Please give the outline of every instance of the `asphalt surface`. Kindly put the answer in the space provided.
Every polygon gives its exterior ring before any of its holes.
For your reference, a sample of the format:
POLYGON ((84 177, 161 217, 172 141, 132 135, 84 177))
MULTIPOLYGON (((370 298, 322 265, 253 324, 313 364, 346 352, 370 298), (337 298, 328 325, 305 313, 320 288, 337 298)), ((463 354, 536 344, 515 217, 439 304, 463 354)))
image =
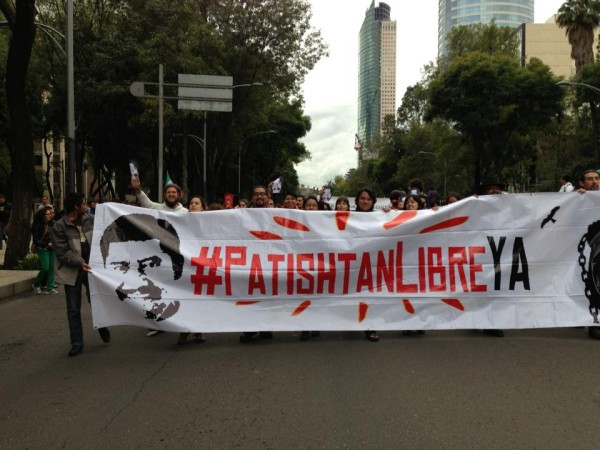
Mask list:
POLYGON ((408 337, 396 332, 383 332, 379 343, 366 342, 362 333, 325 332, 307 342, 300 341, 298 333, 276 333, 274 338, 240 345, 237 334, 209 334, 205 344, 176 345, 177 335, 164 333, 148 338, 143 328, 113 327, 111 344, 104 344, 92 328, 89 304, 84 307, 85 348, 79 356, 68 358, 69 343, 63 292, 54 296, 22 296, 0 301, 0 449, 108 448, 291 449, 441 449, 592 449, 598 448, 600 403, 599 371, 600 341, 589 339, 585 329, 508 330, 503 339, 467 330, 427 332, 423 337, 408 337))

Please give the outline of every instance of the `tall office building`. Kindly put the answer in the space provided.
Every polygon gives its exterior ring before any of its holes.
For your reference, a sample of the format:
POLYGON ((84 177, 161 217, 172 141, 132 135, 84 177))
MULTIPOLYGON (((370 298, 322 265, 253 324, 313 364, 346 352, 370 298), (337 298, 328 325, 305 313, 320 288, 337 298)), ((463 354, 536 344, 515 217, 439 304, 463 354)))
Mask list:
MULTIPOLYGON (((396 109, 396 21, 391 20, 391 9, 389 5, 381 2, 376 6, 374 0, 366 12, 359 36, 358 110, 358 136, 363 148, 369 148, 380 134, 383 119, 387 114, 395 115, 396 109)), ((362 158, 362 150, 359 150, 359 162, 362 158)))
POLYGON ((479 23, 489 24, 493 18, 498 26, 507 26, 516 28, 520 27, 522 23, 534 23, 534 0, 439 0, 438 33, 438 55, 443 55, 445 46, 445 38, 449 31, 455 26, 475 24, 479 23))

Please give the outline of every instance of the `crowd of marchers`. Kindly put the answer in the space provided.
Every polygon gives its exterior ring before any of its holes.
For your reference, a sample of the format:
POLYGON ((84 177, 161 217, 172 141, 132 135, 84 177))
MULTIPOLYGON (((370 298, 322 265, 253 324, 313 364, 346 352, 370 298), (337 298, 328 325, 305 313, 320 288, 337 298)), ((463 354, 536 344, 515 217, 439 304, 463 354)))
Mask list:
MULTIPOLYGON (((84 346, 81 310, 83 287, 90 303, 88 278, 94 216, 96 204, 93 200, 88 203, 82 193, 71 193, 65 199, 64 210, 56 214, 47 196, 43 196, 41 204, 37 206, 32 226, 32 242, 31 251, 39 255, 40 270, 31 287, 36 294, 57 294, 58 283, 64 288, 71 348, 67 355, 74 356, 80 354, 84 346)), ((272 194, 272 184, 254 186, 250 199, 239 199, 235 208, 281 208, 311 211, 328 210, 366 212, 374 212, 377 197, 371 188, 361 188, 353 199, 340 195, 332 203, 323 190, 317 195, 302 196, 292 192, 272 194)), ((142 191, 139 176, 131 178, 131 186, 136 199, 134 204, 140 207, 181 213, 197 213, 227 208, 221 203, 208 204, 200 195, 190 195, 184 207, 184 192, 176 183, 170 183, 164 186, 162 203, 154 202, 142 191)), ((425 191, 423 180, 414 177, 407 184, 407 190, 393 190, 389 195, 389 204, 383 207, 383 211, 436 209, 461 200, 459 193, 451 192, 443 200, 434 188, 425 191)), ((584 195, 588 191, 598 191, 600 187, 600 171, 589 169, 582 173, 575 186, 569 176, 562 176, 560 192, 584 195)), ((6 231, 9 224, 11 205, 0 193, 0 249, 7 240, 6 231)), ((495 195, 504 193, 505 186, 499 179, 487 179, 480 186, 477 195, 495 195)), ((268 331, 247 331, 240 336, 240 342, 247 343, 260 338, 273 339, 273 333, 268 331)), ((318 331, 303 330, 299 339, 306 340, 321 335, 318 331)), ((365 339, 374 342, 380 341, 376 330, 365 330, 365 339)), ((98 328, 102 342, 109 343, 111 338, 108 328, 98 328)), ((190 342, 190 333, 180 333, 176 341, 179 346, 190 342)), ((588 327, 588 334, 591 338, 600 339, 600 327, 588 327)), ((491 336, 504 337, 504 330, 489 329, 480 331, 491 336)), ((426 333, 421 330, 404 330, 404 335, 422 335, 426 333)), ((206 342, 203 333, 194 333, 194 342, 206 342)), ((147 331, 147 336, 153 336, 161 332, 151 328, 147 331)), ((226 207, 233 208, 229 200, 226 207)))

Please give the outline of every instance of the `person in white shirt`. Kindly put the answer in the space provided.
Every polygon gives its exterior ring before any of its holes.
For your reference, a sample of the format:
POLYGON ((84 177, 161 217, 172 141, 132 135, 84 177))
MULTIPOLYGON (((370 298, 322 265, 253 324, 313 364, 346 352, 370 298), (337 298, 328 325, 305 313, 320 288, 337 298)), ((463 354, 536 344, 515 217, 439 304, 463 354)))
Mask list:
POLYGON ((572 181, 571 177, 569 175, 565 175, 560 179, 561 187, 560 186, 559 192, 570 192, 574 191, 574 187, 571 181, 572 181))

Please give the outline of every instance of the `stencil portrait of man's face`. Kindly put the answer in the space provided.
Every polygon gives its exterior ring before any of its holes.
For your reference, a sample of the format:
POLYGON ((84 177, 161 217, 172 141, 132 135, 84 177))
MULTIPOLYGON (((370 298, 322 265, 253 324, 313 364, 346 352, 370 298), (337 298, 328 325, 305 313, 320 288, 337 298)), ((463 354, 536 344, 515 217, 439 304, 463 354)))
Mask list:
POLYGON ((160 321, 170 318, 179 310, 180 302, 169 298, 166 287, 173 281, 181 278, 183 258, 179 251, 179 239, 175 230, 169 222, 142 214, 130 214, 119 218, 106 228, 100 243, 105 268, 114 273, 113 282, 116 295, 120 301, 133 302, 140 306, 146 318, 156 321, 160 321))
POLYGON ((120 281, 114 290, 120 301, 130 300, 140 304, 145 312, 146 318, 158 321, 167 319, 176 313, 179 308, 179 301, 174 301, 163 298, 167 293, 165 288, 170 280, 173 280, 173 271, 170 256, 162 251, 157 240, 140 242, 134 241, 111 244, 109 256, 106 261, 106 267, 115 271, 115 282, 120 281))

